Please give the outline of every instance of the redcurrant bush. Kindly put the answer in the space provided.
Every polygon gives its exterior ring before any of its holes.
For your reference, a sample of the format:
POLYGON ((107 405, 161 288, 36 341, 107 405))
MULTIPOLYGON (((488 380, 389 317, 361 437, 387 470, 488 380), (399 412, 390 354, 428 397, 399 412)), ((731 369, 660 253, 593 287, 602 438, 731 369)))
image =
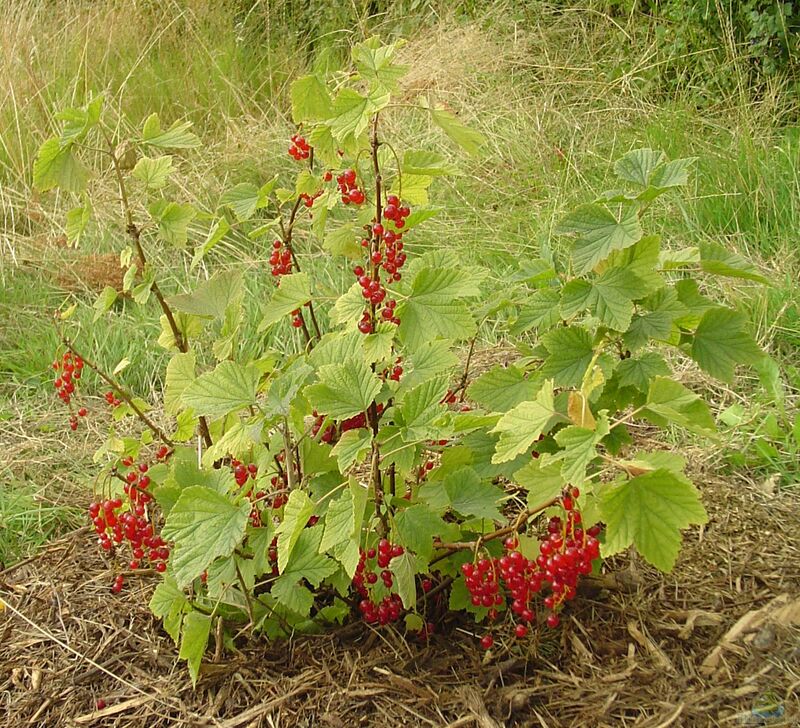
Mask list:
MULTIPOLYGON (((64 132, 42 145, 33 180, 42 192, 57 186, 81 204, 70 212, 70 235, 92 223, 89 201, 109 176, 84 174, 90 148, 105 147, 123 207, 125 290, 106 289, 95 304, 96 317, 116 326, 111 304, 124 292, 141 306, 152 299, 160 310, 158 343, 169 355, 161 404, 133 398, 117 375, 86 364, 106 388, 112 433, 95 455, 102 468, 96 499, 87 510, 99 544, 114 572, 110 590, 118 594, 131 578, 159 575, 150 605, 187 660, 193 681, 217 619, 234 635, 244 629, 276 639, 356 618, 378 629, 397 624, 423 641, 441 629, 446 611, 469 613, 483 649, 507 650, 567 621, 582 579, 603 568, 603 558, 635 547, 646 561, 668 572, 676 562, 682 531, 707 519, 698 491, 683 471, 683 457, 666 449, 647 450, 628 430, 635 423, 684 428, 699 436, 714 436, 715 421, 700 394, 672 377, 673 364, 689 357, 710 376, 731 383, 737 364, 757 364, 763 356, 747 331, 746 320, 691 277, 695 273, 764 280, 750 262, 712 242, 676 252, 644 229, 654 201, 688 183, 692 159, 669 160, 655 149, 632 150, 614 165, 619 187, 565 216, 557 229, 563 243, 519 260, 519 270, 503 277, 501 296, 489 270, 466 263, 445 247, 421 253, 415 242, 419 226, 440 211, 428 199, 456 165, 448 148, 404 149, 387 136, 412 113, 424 114, 467 154, 479 154, 483 138, 449 111, 423 99, 391 104, 406 69, 395 60, 399 43, 385 45, 375 37, 353 47, 351 73, 337 77, 303 76, 292 84, 289 153, 294 174, 234 185, 206 210, 183 203, 170 149, 179 149, 187 168, 199 139, 184 122, 165 127, 154 113, 132 139, 115 139, 119 126, 105 121, 101 96, 63 114, 64 132), (268 301, 246 301, 245 272, 205 258, 215 245, 233 234, 260 249, 264 267, 246 274, 269 281, 268 301), (472 377, 471 360, 481 320, 506 333, 523 354, 517 362, 472 377), (211 271, 179 293, 170 294, 165 262, 186 255, 211 271), (341 268, 339 291, 329 270, 317 276, 323 255, 341 268), (121 140, 138 151, 133 168, 115 153, 121 140), (245 310, 260 309, 257 331, 247 328, 245 310), (150 418, 156 404, 165 416, 150 418)), ((87 408, 72 409, 85 361, 81 330, 57 318, 64 349, 53 364, 54 386, 76 429, 87 408)))

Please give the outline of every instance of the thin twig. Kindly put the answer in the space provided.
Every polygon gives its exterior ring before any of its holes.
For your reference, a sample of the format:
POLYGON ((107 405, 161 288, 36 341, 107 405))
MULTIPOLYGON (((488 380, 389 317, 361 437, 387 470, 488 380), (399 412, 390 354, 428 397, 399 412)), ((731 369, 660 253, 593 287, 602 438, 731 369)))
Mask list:
POLYGON ((64 345, 74 355, 82 360, 85 366, 89 368, 93 371, 111 387, 116 391, 124 402, 129 405, 138 418, 167 446, 172 447, 174 443, 136 404, 131 394, 127 392, 121 384, 115 380, 112 376, 107 374, 77 350, 72 342, 66 338, 56 323, 56 327, 57 334, 64 345))
MULTIPOLYGON (((130 205, 124 178, 120 164, 115 152, 113 143, 107 131, 101 127, 102 132, 105 138, 116 177, 120 194, 120 199, 126 224, 126 231, 133 242, 139 262, 143 271, 147 265, 147 261, 141 241, 141 229, 134 223, 132 210, 130 205)), ((166 300, 156 280, 151 283, 150 289, 157 300, 169 324, 176 346, 181 353, 189 353, 188 343, 178 325, 173 312, 166 300)), ((207 421, 204 416, 198 416, 198 425, 201 435, 206 447, 210 447, 213 443, 207 421)))

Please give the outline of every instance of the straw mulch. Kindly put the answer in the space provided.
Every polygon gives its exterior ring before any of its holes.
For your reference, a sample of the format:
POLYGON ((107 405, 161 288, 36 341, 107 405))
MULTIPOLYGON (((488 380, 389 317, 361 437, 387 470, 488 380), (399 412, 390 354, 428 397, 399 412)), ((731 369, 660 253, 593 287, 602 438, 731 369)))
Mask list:
POLYGON ((631 726, 661 728, 669 726, 798 725, 800 720, 800 545, 797 496, 771 492, 694 475, 703 486, 711 520, 705 528, 687 533, 681 559, 673 574, 663 577, 638 561, 615 560, 614 588, 588 588, 565 615, 563 626, 522 645, 497 634, 496 648, 487 656, 478 647, 469 621, 445 623, 427 646, 390 630, 374 631, 360 625, 347 625, 337 633, 269 645, 257 640, 241 643, 239 653, 210 650, 195 691, 172 643, 149 614, 146 606, 156 577, 131 578, 120 596, 110 594, 111 575, 86 528, 48 546, 36 558, 0 573, 0 595, 7 606, 0 616, 0 713, 3 726, 222 726, 436 726, 494 728, 501 726, 631 726), (100 697, 107 707, 95 710, 100 697))

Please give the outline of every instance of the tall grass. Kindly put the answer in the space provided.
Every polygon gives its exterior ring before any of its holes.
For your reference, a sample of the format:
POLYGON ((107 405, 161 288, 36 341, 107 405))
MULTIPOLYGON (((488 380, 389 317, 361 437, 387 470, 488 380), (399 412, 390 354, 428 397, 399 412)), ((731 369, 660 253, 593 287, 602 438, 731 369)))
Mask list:
MULTIPOLYGON (((798 294, 791 283, 798 270, 798 134, 777 124, 790 100, 777 88, 757 99, 737 94, 698 109, 690 93, 667 99, 653 95, 648 73, 660 57, 653 35, 637 17, 611 18, 601 12, 555 11, 543 3, 394 3, 387 12, 368 19, 369 2, 335 5, 314 1, 304 16, 292 1, 214 2, 207 0, 123 3, 110 0, 71 0, 57 4, 23 0, 0 20, 0 204, 3 214, 0 265, 0 376, 33 386, 55 340, 43 309, 53 309, 66 295, 53 281, 68 254, 51 243, 63 232, 62 214, 73 202, 52 194, 40 198, 29 187, 36 146, 55 129, 54 111, 84 101, 88 93, 105 91, 121 137, 154 110, 167 119, 192 118, 205 146, 182 157, 172 195, 209 208, 227 186, 245 179, 260 181, 290 166, 283 149, 291 126, 286 95, 290 80, 310 67, 330 69, 342 64, 348 42, 375 31, 407 35, 411 41, 402 53, 411 70, 405 93, 411 98, 420 93, 447 103, 488 137, 484 157, 468 161, 452 153, 463 174, 433 189, 433 198, 448 209, 413 236, 412 252, 447 245, 462 259, 490 266, 498 285, 517 260, 558 244, 551 234, 558 216, 570 205, 587 199, 608 184, 612 160, 634 146, 662 147, 671 156, 698 156, 694 187, 688 197, 665 205, 659 218, 668 245, 691 245, 711 237, 759 260, 777 282, 773 291, 731 287, 731 294, 752 313, 762 337, 787 353, 798 338, 798 294)), ((131 383, 142 394, 158 387, 159 353, 144 343, 152 332, 151 311, 124 304, 110 333, 84 319, 87 342, 105 364, 129 358, 131 383)), ((209 256, 206 272, 219 265, 242 265, 254 295, 250 318, 269 291, 264 248, 235 238, 222 244, 209 256)), ((98 201, 94 232, 81 244, 85 252, 118 252, 123 235, 112 179, 103 170, 93 182, 98 201)), ((449 149, 423 116, 411 112, 386 115, 402 144, 449 149)), ((186 256, 167 254, 167 290, 181 290, 192 276, 186 256)), ((332 291, 345 281, 320 255, 308 259, 322 271, 332 291)), ((90 290, 69 294, 90 304, 90 290)))

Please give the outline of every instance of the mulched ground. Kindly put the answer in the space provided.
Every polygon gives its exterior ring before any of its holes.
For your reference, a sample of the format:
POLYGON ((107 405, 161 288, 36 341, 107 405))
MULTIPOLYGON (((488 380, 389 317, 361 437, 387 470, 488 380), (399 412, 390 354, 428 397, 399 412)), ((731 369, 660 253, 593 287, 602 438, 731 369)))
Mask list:
POLYGON ((636 726, 640 727, 757 725, 792 726, 800 725, 800 521, 797 496, 696 474, 712 518, 707 527, 689 532, 675 573, 664 577, 639 562, 621 559, 614 562, 616 588, 591 590, 576 600, 559 631, 545 631, 524 648, 510 639, 487 655, 478 648, 468 621, 447 625, 427 644, 406 641, 399 633, 351 625, 324 637, 305 637, 275 645, 251 641, 237 654, 208 655, 195 691, 173 645, 145 607, 156 581, 154 575, 129 580, 123 595, 110 595, 111 574, 86 529, 50 545, 35 558, 0 573, 0 596, 7 605, 0 615, 0 711, 6 726, 251 726, 434 726, 494 728, 501 726, 636 726), (94 710, 98 697, 107 702, 104 711, 94 710))

